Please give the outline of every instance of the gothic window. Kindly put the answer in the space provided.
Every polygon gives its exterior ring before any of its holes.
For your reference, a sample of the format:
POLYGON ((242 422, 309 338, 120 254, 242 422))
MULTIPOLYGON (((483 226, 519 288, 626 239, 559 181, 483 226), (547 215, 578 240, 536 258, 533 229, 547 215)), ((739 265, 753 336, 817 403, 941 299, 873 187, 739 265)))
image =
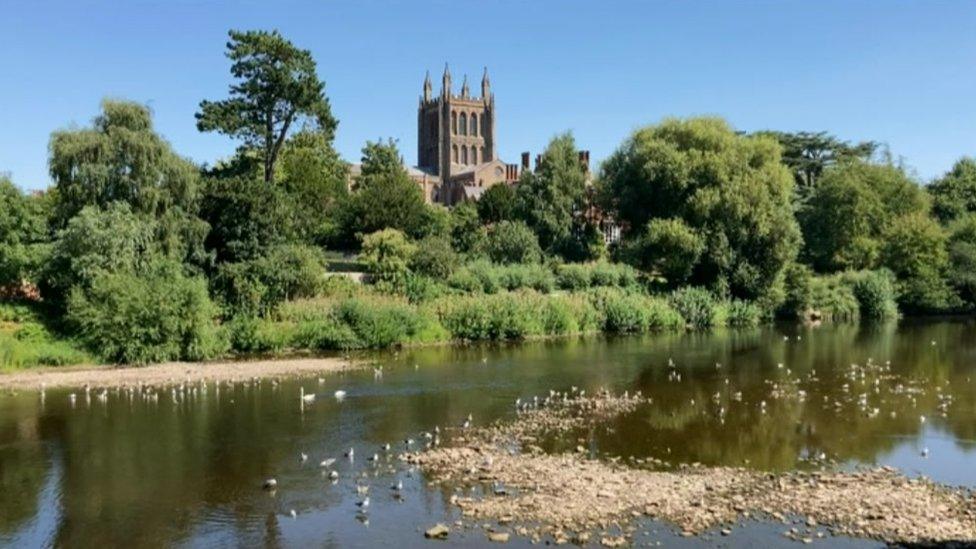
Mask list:
POLYGON ((451 130, 453 134, 457 134, 458 130, 458 126, 457 113, 452 111, 451 116, 451 130))
MULTIPOLYGON (((463 165, 467 165, 468 163, 468 151, 467 147, 462 145, 461 148, 461 164, 463 165)), ((464 115, 462 113, 462 121, 464 115)))
POLYGON ((481 159, 482 162, 486 162, 485 151, 484 147, 482 146, 480 149, 480 153, 479 155, 481 159))
POLYGON ((480 116, 480 124, 482 135, 485 135, 486 129, 486 122, 485 115, 483 112, 480 116))
POLYGON ((472 113, 470 120, 470 125, 471 135, 476 136, 478 135, 478 117, 476 113, 472 113))
POLYGON ((465 113, 461 113, 460 116, 459 127, 461 135, 467 135, 467 116, 465 113))
POLYGON ((458 163, 458 147, 454 144, 452 147, 452 160, 454 163, 458 163))
POLYGON ((476 165, 477 163, 478 165, 478 159, 477 148, 473 146, 471 148, 471 163, 476 165))

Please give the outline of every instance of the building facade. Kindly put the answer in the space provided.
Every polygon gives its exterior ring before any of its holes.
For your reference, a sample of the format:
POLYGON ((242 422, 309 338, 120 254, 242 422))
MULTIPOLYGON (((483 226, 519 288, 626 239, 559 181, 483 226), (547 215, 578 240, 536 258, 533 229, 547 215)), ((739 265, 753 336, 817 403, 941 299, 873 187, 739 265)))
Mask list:
POLYGON ((453 92, 450 69, 445 65, 440 92, 435 95, 429 72, 426 76, 418 108, 418 170, 436 178, 438 184, 431 201, 451 205, 464 200, 475 199, 487 188, 495 184, 506 182, 513 183, 517 178, 517 166, 508 166, 497 157, 496 138, 495 100, 486 68, 482 77, 480 97, 472 95, 465 75, 458 95, 453 92))

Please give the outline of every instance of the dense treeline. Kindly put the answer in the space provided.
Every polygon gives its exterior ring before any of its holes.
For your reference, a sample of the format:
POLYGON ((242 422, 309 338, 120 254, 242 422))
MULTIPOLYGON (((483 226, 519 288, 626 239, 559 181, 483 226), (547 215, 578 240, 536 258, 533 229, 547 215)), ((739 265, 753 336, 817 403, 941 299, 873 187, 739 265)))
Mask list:
POLYGON ((976 304, 976 160, 964 157, 943 177, 925 187, 872 143, 849 144, 824 133, 740 132, 717 118, 669 119, 633 132, 589 180, 572 134, 557 135, 515 186, 495 185, 477 201, 449 208, 426 204, 392 140, 366 143, 355 178, 331 144, 338 126, 311 56, 274 32, 232 32, 228 48, 233 80, 227 99, 201 101, 197 127, 239 140, 236 154, 211 166, 195 166, 154 131, 150 110, 136 103, 106 100, 90 127, 55 131, 50 139, 50 173, 55 185, 44 193, 23 195, 8 178, 0 178, 0 286, 9 303, 0 307, 0 364, 60 364, 95 357, 106 361, 141 363, 178 359, 196 360, 237 352, 374 347, 456 339, 501 339, 601 331, 620 332, 754 324, 777 317, 814 320, 891 319, 899 314, 971 312, 976 304), (371 274, 363 286, 328 271, 337 251, 357 255, 353 265, 371 274), (609 221, 621 228, 622 239, 608 246, 600 229, 609 221))

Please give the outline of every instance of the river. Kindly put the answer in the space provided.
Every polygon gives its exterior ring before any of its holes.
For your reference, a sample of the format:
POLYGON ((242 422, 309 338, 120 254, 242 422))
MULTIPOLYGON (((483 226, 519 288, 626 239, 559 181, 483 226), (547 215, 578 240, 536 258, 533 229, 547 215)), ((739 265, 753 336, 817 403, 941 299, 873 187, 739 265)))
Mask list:
MULTIPOLYGON (((424 348, 369 355, 378 367, 323 376, 165 389, 155 399, 128 392, 68 389, 0 394, 0 544, 18 547, 267 546, 405 547, 429 545, 422 531, 439 521, 452 525, 460 517, 449 504, 450 488, 429 486, 422 475, 395 460, 396 452, 422 444, 422 431, 461 423, 470 414, 476 424, 515 417, 514 401, 576 386, 588 390, 641 391, 652 403, 613 421, 612 428, 585 434, 587 451, 597 457, 654 457, 665 461, 740 466, 773 471, 823 467, 850 468, 865 464, 894 466, 911 476, 924 475, 942 483, 976 488, 976 324, 968 320, 908 321, 882 326, 837 325, 814 328, 790 325, 713 332, 545 341, 510 345, 424 348), (368 511, 360 509, 356 486, 370 486, 368 511), (268 477, 278 481, 273 493, 261 487, 268 477), (404 484, 400 498, 389 487, 399 479, 404 484), (302 405, 300 390, 317 397, 302 405), (325 473, 333 468, 340 476, 334 483, 325 473), (338 461, 324 469, 319 462, 331 457, 338 461), (347 393, 341 401, 332 396, 338 389, 347 393), (342 455, 354 447, 353 461, 342 455)), ((728 537, 681 538, 666 524, 649 521, 641 525, 639 543, 694 546, 796 546, 782 536, 783 524, 751 522, 728 537)), ((474 546, 489 545, 481 531, 453 531, 450 541, 474 546)), ((544 440, 547 451, 572 451, 580 440, 544 440)), ((877 546, 877 542, 833 537, 830 545, 877 546)), ((514 537, 508 545, 528 545, 527 539, 514 537)))

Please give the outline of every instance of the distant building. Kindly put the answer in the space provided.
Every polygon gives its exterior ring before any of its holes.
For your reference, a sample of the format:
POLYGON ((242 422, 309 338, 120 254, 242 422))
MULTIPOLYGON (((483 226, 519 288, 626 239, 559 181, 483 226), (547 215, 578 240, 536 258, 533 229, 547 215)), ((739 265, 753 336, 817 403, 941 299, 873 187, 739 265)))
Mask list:
POLYGON ((505 164, 497 157, 495 103, 487 70, 483 73, 480 98, 471 95, 466 75, 458 96, 453 93, 450 70, 445 66, 440 94, 434 96, 430 74, 426 75, 418 108, 418 170, 437 178, 437 188, 431 201, 451 205, 464 200, 477 199, 488 187, 500 183, 514 183, 518 177, 518 166, 505 164))

